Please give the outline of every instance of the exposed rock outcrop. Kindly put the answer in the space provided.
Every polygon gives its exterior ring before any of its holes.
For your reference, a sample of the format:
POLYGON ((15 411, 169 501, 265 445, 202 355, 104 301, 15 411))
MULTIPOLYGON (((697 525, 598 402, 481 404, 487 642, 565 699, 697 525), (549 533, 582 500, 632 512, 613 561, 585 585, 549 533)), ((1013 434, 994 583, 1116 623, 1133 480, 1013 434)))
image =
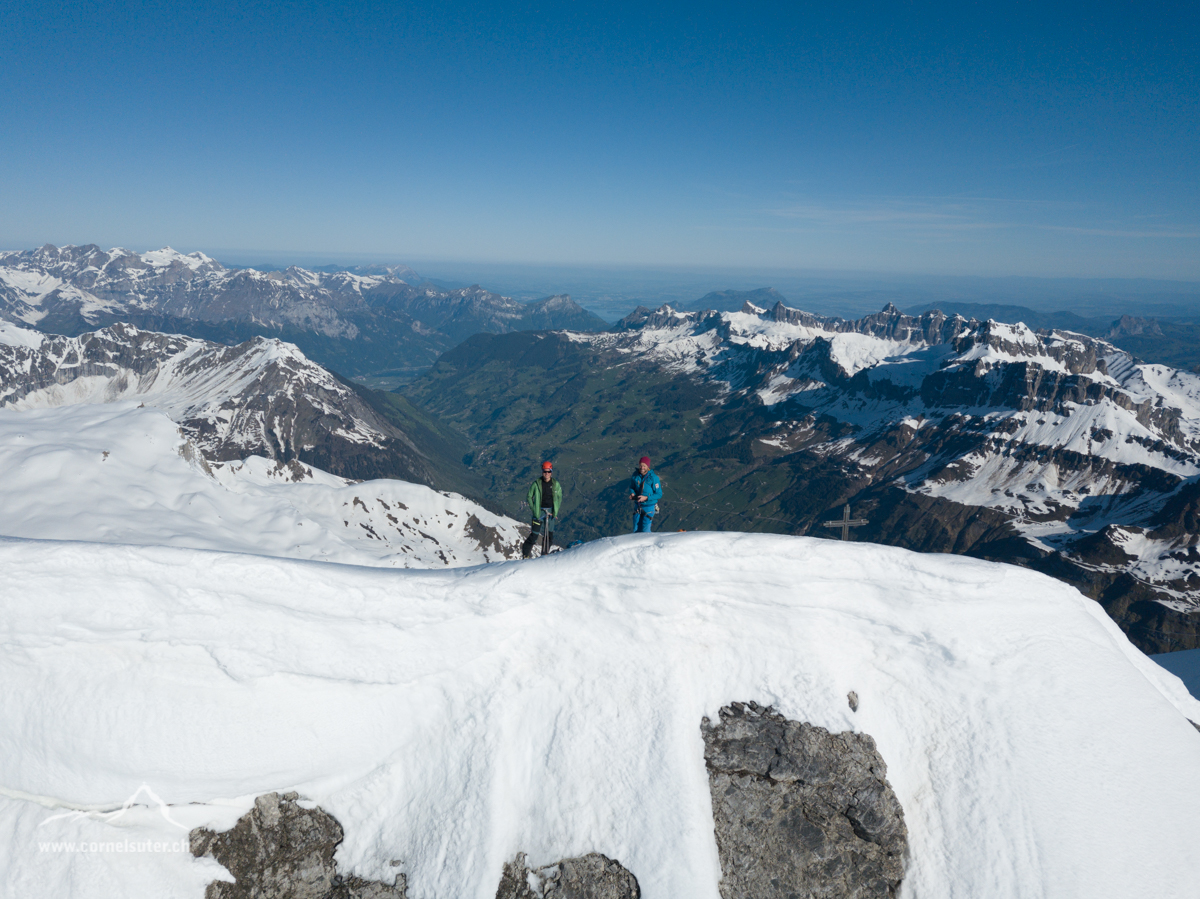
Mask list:
POLYGON ((338 875, 333 855, 344 834, 338 821, 320 808, 306 809, 298 804, 296 793, 270 793, 258 797, 252 810, 242 817, 232 829, 221 834, 199 827, 190 833, 190 847, 194 857, 210 856, 229 870, 236 882, 212 881, 206 889, 205 899, 405 899, 406 880, 401 874, 394 885, 338 875))
POLYGON ((394 478, 430 485, 458 487, 454 473, 462 469, 440 435, 410 418, 401 428, 384 403, 315 364, 295 347, 275 339, 257 338, 232 347, 203 340, 140 330, 129 325, 119 324, 74 338, 47 336, 25 345, 0 344, 0 407, 24 409, 70 404, 135 400, 164 412, 179 424, 186 438, 207 462, 237 461, 256 454, 283 464, 302 463, 342 477, 357 479, 394 478))
POLYGON ((636 877, 618 862, 598 853, 590 853, 582 857, 565 859, 550 865, 535 869, 527 868, 525 853, 519 853, 514 860, 505 865, 495 899, 640 899, 640 890, 636 877))
POLYGON ((712 795, 714 823, 722 871, 720 890, 723 899, 770 899, 895 897, 904 873, 908 837, 901 806, 886 779, 886 767, 870 736, 848 732, 832 734, 822 728, 789 720, 767 707, 736 702, 720 710, 718 724, 705 718, 701 726, 712 795))

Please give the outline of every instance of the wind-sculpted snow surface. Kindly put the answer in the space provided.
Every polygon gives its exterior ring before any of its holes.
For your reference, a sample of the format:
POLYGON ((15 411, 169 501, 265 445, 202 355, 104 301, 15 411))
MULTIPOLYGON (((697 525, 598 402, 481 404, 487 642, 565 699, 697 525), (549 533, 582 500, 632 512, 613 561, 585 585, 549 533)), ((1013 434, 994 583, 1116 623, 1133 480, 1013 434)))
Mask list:
POLYGON ((294 791, 338 820, 346 838, 335 854, 339 872, 391 885, 402 874, 409 896, 493 899, 505 865, 524 851, 530 869, 596 854, 620 861, 647 899, 717 899, 721 873, 700 723, 733 701, 754 699, 793 722, 872 737, 904 815, 909 847, 902 895, 929 897, 1192 897, 1200 874, 1194 814, 1200 800, 1200 706, 1177 680, 1139 653, 1095 604, 1059 582, 1027 570, 952 556, 922 555, 885 547, 763 535, 673 534, 605 539, 546 559, 436 572, 394 571, 169 548, 0 540, 0 715, 4 764, 0 805, 0 895, 16 897, 199 897, 225 870, 187 851, 187 833, 198 826, 225 832, 265 793, 294 791), (105 844, 176 845, 183 851, 104 851, 105 844))
POLYGON ((935 312, 909 317, 893 307, 855 322, 820 317, 778 305, 768 312, 749 305, 739 313, 638 310, 609 334, 574 337, 676 373, 715 382, 724 389, 727 405, 743 405, 754 444, 754 453, 767 461, 800 452, 836 461, 857 490, 891 484, 911 493, 996 512, 1033 556, 1061 559, 1059 567, 1103 593, 1117 577, 1127 577, 1149 597, 1180 610, 1200 610, 1200 558, 1196 528, 1173 527, 1168 508, 1183 503, 1177 514, 1195 517, 1195 488, 1200 479, 1200 375, 1140 363, 1105 341, 1065 331, 1034 331, 1019 323, 981 322, 935 312))
POLYGON ((85 405, 18 411, 0 408, 0 509, 0 534, 18 537, 184 547, 361 565, 426 568, 477 564, 519 556, 518 522, 496 515, 463 497, 396 480, 351 482, 295 462, 284 464, 258 456, 225 463, 207 463, 176 425, 161 412, 125 401, 101 405, 85 405))

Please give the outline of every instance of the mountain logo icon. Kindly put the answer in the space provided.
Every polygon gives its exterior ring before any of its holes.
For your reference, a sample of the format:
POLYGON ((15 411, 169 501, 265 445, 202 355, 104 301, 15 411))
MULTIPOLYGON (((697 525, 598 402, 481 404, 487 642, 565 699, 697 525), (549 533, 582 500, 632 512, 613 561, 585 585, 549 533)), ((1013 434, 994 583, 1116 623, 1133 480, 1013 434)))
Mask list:
POLYGON ((157 808, 163 819, 175 827, 185 831, 190 829, 173 818, 170 812, 170 806, 144 782, 119 808, 108 810, 87 810, 77 809, 50 816, 38 825, 40 827, 53 821, 62 819, 77 820, 85 818, 107 822, 115 821, 125 815, 133 806, 143 806, 149 808, 157 808))

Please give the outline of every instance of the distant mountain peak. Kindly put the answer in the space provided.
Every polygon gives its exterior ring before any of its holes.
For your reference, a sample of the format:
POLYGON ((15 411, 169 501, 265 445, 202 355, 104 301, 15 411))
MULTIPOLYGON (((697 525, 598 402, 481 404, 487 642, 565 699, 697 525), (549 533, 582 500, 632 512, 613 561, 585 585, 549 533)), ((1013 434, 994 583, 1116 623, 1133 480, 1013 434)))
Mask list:
POLYGON ((733 312, 740 311, 744 303, 748 302, 759 308, 766 309, 773 307, 777 303, 786 303, 786 298, 772 287, 741 291, 730 289, 710 292, 696 301, 686 304, 685 308, 694 311, 714 310, 724 312, 733 312))
POLYGON ((351 375, 421 368, 466 338, 481 332, 502 333, 514 330, 605 330, 609 325, 562 293, 527 304, 476 285, 450 290, 424 280, 407 265, 350 266, 227 268, 202 252, 183 253, 170 246, 139 253, 118 246, 105 251, 95 245, 58 247, 48 244, 36 250, 0 254, 0 318, 52 333, 79 334, 122 320, 155 330, 180 332, 234 343, 266 330, 300 343, 317 358, 351 375))
POLYGON ((346 478, 397 477, 418 483, 435 484, 437 465, 417 448, 412 440, 385 417, 357 389, 310 360, 292 343, 260 336, 233 347, 196 338, 148 331, 123 323, 75 337, 49 336, 7 324, 0 328, 0 407, 24 409, 133 400, 158 409, 177 422, 208 462, 239 460, 255 455, 283 464, 299 461, 346 478))
POLYGON ((1161 327, 1156 319, 1124 315, 1119 319, 1113 322, 1112 326, 1105 336, 1109 340, 1125 336, 1154 336, 1159 337, 1164 336, 1161 327))

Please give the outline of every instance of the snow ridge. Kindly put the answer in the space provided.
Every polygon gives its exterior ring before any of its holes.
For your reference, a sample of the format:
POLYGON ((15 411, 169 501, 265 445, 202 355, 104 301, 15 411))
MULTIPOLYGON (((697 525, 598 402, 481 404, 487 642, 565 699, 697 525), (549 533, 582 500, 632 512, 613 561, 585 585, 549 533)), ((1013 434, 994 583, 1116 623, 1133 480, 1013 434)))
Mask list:
POLYGON ((0 489, 6 511, 3 533, 14 536, 182 546, 359 564, 417 567, 477 564, 517 554, 518 524, 461 497, 403 481, 376 479, 389 461, 412 479, 436 482, 413 443, 344 384, 288 343, 262 337, 234 347, 118 325, 76 338, 51 337, 7 324, 0 326, 0 465, 9 475, 0 489), (372 474, 361 484, 328 469, 372 474))
POLYGON ((6 651, 0 654, 0 717, 5 723, 5 791, 0 798, 0 865, 13 896, 199 896, 222 869, 184 853, 40 853, 38 841, 176 840, 192 826, 227 829, 262 792, 294 790, 336 816, 346 830, 337 858, 343 870, 390 883, 401 867, 411 896, 491 898, 505 862, 524 850, 534 866, 595 850, 618 860, 637 877, 645 899, 719 899, 719 867, 699 722, 736 698, 769 703, 790 719, 873 736, 906 817, 910 851, 903 893, 915 896, 1189 897, 1200 874, 1200 851, 1192 826, 1200 797, 1200 756, 1192 724, 1200 709, 1177 679, 1137 652, 1095 603, 1042 574, 961 557, 916 554, 879 546, 763 535, 668 534, 606 539, 547 559, 450 571, 404 572, 161 548, 0 540, 0 598, 6 651), (153 806, 136 806, 118 820, 60 814, 72 808, 118 808, 144 784, 167 803, 176 828, 153 806))
POLYGON ((369 566, 426 568, 479 564, 516 556, 520 537, 517 523, 456 495, 397 480, 350 481, 296 462, 284 463, 253 455, 238 461, 210 463, 203 459, 183 431, 162 412, 127 399, 104 404, 48 407, 22 410, 0 408, 0 467, 7 473, 0 485, 0 503, 6 511, 0 533, 16 537, 178 547, 369 566))
POLYGON ((7 325, 0 333, 0 406, 20 410, 134 399, 160 410, 182 426, 206 457, 214 461, 237 459, 256 454, 284 461, 297 457, 304 448, 305 431, 297 426, 296 409, 326 422, 332 434, 343 441, 380 448, 395 436, 345 385, 303 355, 296 347, 276 339, 256 338, 233 348, 194 338, 143 331, 128 325, 117 325, 75 338, 43 336, 7 325))

